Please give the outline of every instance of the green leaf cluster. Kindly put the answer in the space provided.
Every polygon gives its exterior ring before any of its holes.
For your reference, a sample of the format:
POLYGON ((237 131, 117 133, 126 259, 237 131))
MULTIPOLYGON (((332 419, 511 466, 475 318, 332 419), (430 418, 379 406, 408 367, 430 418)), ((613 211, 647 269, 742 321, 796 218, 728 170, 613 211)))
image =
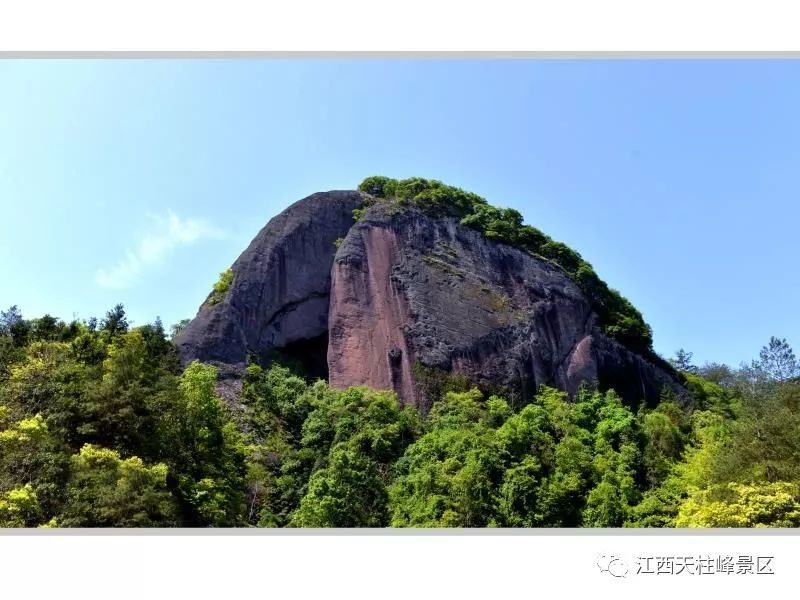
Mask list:
POLYGON ((232 268, 229 268, 220 273, 218 281, 213 286, 212 291, 207 300, 207 304, 214 305, 222 301, 233 283, 234 277, 234 273, 232 268))

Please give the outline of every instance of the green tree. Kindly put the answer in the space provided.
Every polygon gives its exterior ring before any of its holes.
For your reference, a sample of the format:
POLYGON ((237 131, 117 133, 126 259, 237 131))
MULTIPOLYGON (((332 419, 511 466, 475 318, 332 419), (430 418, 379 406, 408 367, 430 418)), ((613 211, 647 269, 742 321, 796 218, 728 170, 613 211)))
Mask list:
POLYGON ((210 294, 207 302, 211 305, 217 304, 224 299, 234 280, 234 272, 231 267, 220 273, 218 281, 214 285, 211 294, 210 294))
POLYGON ((31 343, 26 349, 25 358, 12 367, 8 380, 0 389, 0 402, 6 406, 16 420, 41 413, 51 431, 61 436, 71 445, 81 439, 80 429, 86 420, 86 391, 89 385, 89 375, 84 366, 75 360, 70 344, 63 342, 37 342, 31 343))
POLYGON ((391 524, 395 526, 438 527, 483 527, 494 521, 497 490, 503 477, 503 463, 501 450, 496 440, 495 430, 487 425, 488 413, 482 406, 480 392, 474 390, 464 393, 450 392, 432 408, 428 423, 430 430, 407 449, 396 465, 397 476, 390 489, 391 524))
POLYGON ((245 473, 244 454, 245 450, 241 432, 227 413, 225 406, 215 391, 217 372, 216 368, 195 361, 186 368, 179 381, 179 393, 161 415, 161 434, 166 451, 165 458, 176 480, 178 494, 186 522, 193 525, 232 526, 239 523, 244 512, 243 484, 245 473))
POLYGON ((11 336, 13 328, 16 324, 22 321, 22 315, 17 305, 14 305, 5 311, 0 311, 0 336, 11 336))
POLYGON ((100 366, 99 379, 85 386, 82 396, 82 407, 85 412, 84 423, 78 428, 83 441, 113 448, 123 448, 132 454, 140 455, 154 432, 152 422, 155 416, 148 414, 147 399, 151 391, 145 383, 150 374, 147 364, 147 347, 141 332, 135 330, 124 333, 117 333, 105 348, 105 358, 100 366))
POLYGON ((753 368, 769 380, 780 382, 786 381, 793 378, 800 377, 800 365, 797 361, 793 351, 791 347, 785 339, 780 339, 773 336, 767 345, 762 348, 759 355, 759 360, 754 362, 753 368))
POLYGON ((726 417, 718 413, 710 411, 696 411, 691 416, 690 434, 681 459, 673 464, 666 478, 657 486, 646 491, 639 502, 631 508, 626 519, 625 526, 642 527, 674 527, 676 518, 682 504, 691 493, 706 488, 711 485, 717 476, 719 459, 726 450, 730 441, 730 424, 726 417))
POLYGON ((24 351, 13 344, 13 339, 9 336, 0 336, 0 384, 8 380, 10 376, 12 367, 24 357, 24 351))
POLYGON ((387 525, 387 497, 384 480, 377 463, 366 456, 353 444, 339 443, 330 452, 326 466, 313 474, 308 485, 308 490, 302 500, 298 509, 292 515, 290 525, 297 527, 382 527, 387 525))
POLYGON ((192 321, 189 319, 183 319, 178 322, 170 326, 170 336, 172 340, 175 340, 179 335, 188 325, 192 321))
POLYGON ((716 461, 716 482, 739 481, 745 482, 762 481, 772 482, 785 481, 800 481, 800 382, 787 381, 779 384, 770 384, 753 388, 743 394, 738 417, 729 427, 731 433, 730 440, 716 461))
POLYGON ((692 373, 697 373, 698 369, 692 362, 693 353, 685 351, 682 347, 676 353, 674 358, 670 359, 670 362, 677 370, 692 373))
POLYGON ((105 332, 111 337, 127 332, 129 326, 123 304, 118 304, 106 313, 106 315, 100 325, 101 330, 105 332))
POLYGON ((36 499, 37 510, 41 510, 44 515, 55 515, 63 501, 64 488, 67 476, 68 456, 63 446, 50 430, 41 415, 25 418, 17 422, 9 422, 8 417, 9 411, 0 405, 0 492, 9 493, 15 489, 28 488, 36 499))
POLYGON ((5 492, 0 492, 0 528, 13 528, 32 527, 37 525, 41 519, 42 513, 35 490, 29 483, 24 486, 15 488, 5 492))
POLYGON ((715 485, 709 488, 695 491, 681 506, 675 522, 677 527, 800 527, 800 493, 797 484, 788 482, 746 484, 732 483, 715 485))
POLYGON ((70 478, 67 486, 64 510, 57 520, 58 524, 65 527, 168 527, 178 525, 177 507, 166 485, 168 468, 163 464, 148 466, 138 457, 123 458, 115 451, 86 444, 71 460, 70 478))
POLYGON ((542 465, 535 457, 529 455, 505 471, 498 495, 497 516, 498 524, 508 527, 538 527, 544 525, 543 516, 539 509, 540 481, 542 474, 542 465))
POLYGON ((502 461, 491 431, 482 426, 462 429, 447 427, 434 430, 426 434, 411 446, 397 464, 398 476, 390 490, 392 513, 391 526, 438 527, 484 527, 494 518, 495 491, 503 476, 502 461))
POLYGON ((699 368, 697 374, 705 380, 726 388, 730 388, 733 384, 735 379, 735 372, 727 365, 721 363, 711 362, 706 362, 703 366, 699 368))
POLYGON ((686 441, 687 420, 684 410, 673 401, 662 401, 655 410, 643 412, 640 418, 642 430, 645 440, 643 459, 648 487, 654 488, 669 475, 674 464, 681 459, 686 441))

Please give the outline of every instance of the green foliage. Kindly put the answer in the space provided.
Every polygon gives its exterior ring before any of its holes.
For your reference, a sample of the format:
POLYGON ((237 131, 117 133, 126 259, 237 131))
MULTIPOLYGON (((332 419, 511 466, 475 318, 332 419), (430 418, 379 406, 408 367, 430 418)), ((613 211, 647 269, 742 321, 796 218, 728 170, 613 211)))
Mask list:
POLYGON ((387 516, 385 483, 377 464, 362 452, 355 445, 342 443, 335 446, 328 455, 325 467, 317 471, 311 476, 307 491, 290 521, 290 526, 301 527, 379 527, 387 525, 387 516))
POLYGON ((162 463, 147 467, 139 457, 123 458, 115 451, 86 444, 71 460, 70 479, 67 486, 65 507, 57 522, 63 527, 165 527, 178 525, 175 501, 166 488, 167 467, 162 463))
POLYGON ((797 526, 797 520, 800 447, 800 383, 784 377, 792 355, 787 345, 774 338, 760 357, 770 368, 762 368, 758 362, 737 372, 714 365, 710 373, 724 372, 724 376, 713 382, 689 371, 683 374, 697 410, 688 419, 671 410, 678 433, 659 417, 660 424, 651 420, 649 433, 659 432, 652 445, 659 446, 666 461, 656 466, 656 470, 669 472, 660 485, 652 486, 632 512, 627 524, 634 526, 725 527, 797 526), (676 459, 676 444, 681 438, 685 440, 683 453, 676 459))
POLYGON ((542 466, 534 456, 525 456, 519 463, 507 469, 504 474, 499 490, 497 502, 497 515, 498 521, 508 527, 536 527, 543 524, 543 520, 536 510, 540 504, 542 466))
POLYGON ((25 350, 24 357, 11 369, 9 379, 0 391, 0 402, 4 403, 18 419, 39 414, 43 416, 51 429, 64 435, 68 443, 76 442, 81 436, 78 429, 86 413, 86 392, 89 388, 89 374, 85 366, 78 361, 72 352, 71 345, 65 342, 36 342, 31 343, 25 350))
POLYGON ((231 267, 220 273, 219 279, 214 285, 212 291, 207 300, 208 304, 213 305, 217 304, 224 299, 225 295, 232 285, 234 278, 234 273, 231 267))
POLYGON ((366 178, 359 186, 359 190, 378 198, 391 199, 402 204, 410 204, 418 207, 431 216, 452 216, 463 217, 471 213, 475 205, 486 204, 485 200, 477 195, 452 186, 448 186, 437 180, 430 180, 418 177, 402 180, 396 180, 380 176, 366 178))
POLYGON ((788 381, 775 386, 755 387, 743 393, 738 418, 729 427, 731 437, 730 442, 716 464, 717 481, 800 481, 800 384, 796 381, 788 381))
POLYGON ((676 356, 669 361, 678 371, 682 371, 690 373, 697 373, 698 369, 692 362, 693 353, 687 351, 682 348, 676 352, 676 356))
POLYGON ((434 367, 429 367, 425 366, 418 361, 415 361, 412 366, 412 373, 414 381, 421 394, 430 402, 434 402, 440 399, 448 392, 463 392, 468 390, 472 385, 465 376, 457 373, 450 373, 434 367))
POLYGON ((738 409, 738 399, 732 391, 711 380, 697 374, 684 371, 682 373, 684 384, 693 400, 693 405, 702 410, 709 410, 728 417, 732 417, 738 409))
POLYGON ((240 431, 228 415, 222 401, 215 392, 217 372, 214 367, 194 362, 183 372, 178 384, 179 393, 171 407, 172 413, 162 416, 168 419, 167 428, 163 433, 173 448, 166 460, 177 478, 177 494, 186 519, 195 525, 232 526, 238 524, 244 500, 242 488, 245 472, 243 439, 240 431))
POLYGON ((30 483, 0 494, 0 528, 18 528, 34 526, 41 517, 41 510, 36 493, 30 483))
POLYGON ((13 423, 8 421, 9 410, 5 407, 0 406, 0 492, 8 493, 23 484, 36 496, 38 506, 46 513, 55 513, 62 503, 67 474, 68 459, 57 437, 52 434, 42 416, 38 414, 13 423))
MULTIPOLYGON (((524 224, 521 212, 511 208, 497 208, 488 204, 484 198, 438 181, 419 178, 396 180, 381 176, 365 178, 359 186, 359 190, 375 198, 416 207, 432 217, 452 217, 460 219, 461 223, 479 231, 489 239, 516 247, 549 260, 562 267, 587 296, 599 318, 601 326, 608 335, 635 351, 657 358, 652 349, 652 332, 639 311, 626 299, 599 278, 590 264, 577 253, 564 244, 553 240, 534 227, 524 224)), ((363 207, 353 212, 357 221, 374 200, 369 200, 363 207)))
POLYGON ((754 367, 759 373, 763 377, 769 380, 782 382, 795 378, 800 377, 800 363, 797 362, 794 352, 785 339, 780 339, 773 336, 765 347, 762 348, 759 356, 759 360, 754 362, 754 367))
POLYGON ((177 323, 173 324, 170 328, 171 335, 170 336, 173 341, 190 323, 190 319, 182 319, 177 323))
POLYGON ((124 308, 122 304, 117 304, 114 308, 107 312, 105 319, 101 323, 100 327, 102 331, 106 332, 110 337, 127 332, 129 327, 124 308))
MULTIPOLYGON (((104 526, 236 525, 241 523, 245 466, 242 434, 215 393, 216 372, 208 366, 192 365, 180 376, 175 347, 169 342, 160 321, 131 330, 120 304, 108 313, 99 328, 94 320, 67 325, 54 320, 13 321, 12 326, 26 330, 25 344, 15 348, 4 378, 0 382, 0 487, 5 521, 27 525, 104 526)), ((9 341, 10 332, 0 338, 9 341)))
POLYGON ((310 386, 283 366, 275 365, 266 371, 255 365, 248 365, 243 393, 247 406, 246 416, 253 432, 249 449, 249 521, 270 526, 385 526, 388 522, 386 486, 390 478, 391 466, 417 436, 421 426, 419 415, 412 409, 402 407, 393 393, 354 387, 345 391, 332 390, 321 381, 310 386))
POLYGON ((786 482, 751 484, 729 483, 695 491, 681 506, 675 522, 676 527, 800 527, 800 491, 797 484, 786 482))
POLYGON ((16 325, 23 321, 22 314, 17 305, 13 305, 4 311, 0 311, 0 336, 6 337, 7 336, 11 336, 13 330, 16 325))
POLYGON ((461 429, 448 427, 435 428, 410 447, 397 466, 398 478, 391 489, 392 526, 437 527, 482 527, 488 524, 493 512, 494 492, 502 475, 502 464, 499 450, 494 441, 492 431, 484 426, 477 425, 461 429))
POLYGON ((397 180, 382 176, 373 176, 365 178, 358 187, 359 191, 381 198, 388 198, 396 196, 397 180))
MULTIPOLYGON (((427 416, 401 404, 393 393, 365 388, 332 389, 323 381, 309 382, 284 365, 247 365, 240 402, 230 407, 218 394, 216 368, 195 362, 183 369, 160 321, 132 329, 121 306, 117 306, 101 321, 64 323, 52 318, 25 320, 15 310, 0 314, 0 351, 4 352, 0 382, 0 527, 262 526, 267 527, 489 527, 645 527, 800 526, 800 383, 791 373, 793 352, 781 339, 770 343, 755 364, 735 370, 714 366, 680 371, 690 396, 686 405, 665 394, 658 406, 630 410, 613 391, 581 390, 573 397, 544 387, 523 407, 475 388, 466 379, 416 365, 414 374, 431 404, 427 416), (712 381, 702 374, 724 373, 712 381)), ((425 189, 416 179, 403 189, 425 189)))
POLYGON ((484 402, 480 392, 449 393, 432 409, 427 422, 428 432, 410 447, 396 465, 397 476, 390 492, 393 525, 429 527, 531 526, 620 526, 640 494, 637 482, 642 470, 640 457, 643 440, 636 417, 614 395, 583 391, 575 403, 569 403, 563 393, 543 388, 535 401, 514 414, 508 414, 507 403, 500 412, 497 397, 484 402))

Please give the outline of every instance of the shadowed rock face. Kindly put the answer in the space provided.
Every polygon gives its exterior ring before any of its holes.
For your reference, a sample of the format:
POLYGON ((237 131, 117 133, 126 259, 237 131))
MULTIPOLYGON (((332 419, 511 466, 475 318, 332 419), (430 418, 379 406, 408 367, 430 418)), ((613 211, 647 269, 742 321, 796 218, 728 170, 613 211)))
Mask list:
POLYGON ((206 300, 195 317, 176 340, 183 361, 201 360, 222 366, 223 374, 241 372, 249 354, 265 361, 270 351, 295 343, 323 337, 327 332, 331 268, 336 250, 335 241, 344 236, 353 224, 353 210, 363 203, 361 195, 354 191, 332 191, 312 195, 295 203, 269 221, 233 265, 234 280, 222 301, 212 305, 206 300))
POLYGON ((222 301, 212 306, 207 301, 177 341, 184 361, 197 360, 219 364, 229 380, 238 378, 249 353, 264 363, 272 350, 279 349, 315 359, 314 364, 322 363, 327 344, 327 374, 332 387, 359 385, 395 390, 402 400, 427 410, 430 402, 415 375, 420 367, 464 375, 487 390, 502 390, 513 402, 525 402, 543 383, 574 393, 582 383, 597 381, 602 388, 614 387, 630 404, 657 399, 665 385, 681 396, 682 389, 671 374, 605 337, 596 326, 597 318, 581 291, 558 266, 503 244, 496 243, 451 219, 431 219, 415 209, 379 202, 354 224, 352 211, 363 203, 358 192, 330 192, 313 195, 294 204, 267 224, 233 266, 234 282, 222 301), (345 238, 337 251, 336 238, 345 238))

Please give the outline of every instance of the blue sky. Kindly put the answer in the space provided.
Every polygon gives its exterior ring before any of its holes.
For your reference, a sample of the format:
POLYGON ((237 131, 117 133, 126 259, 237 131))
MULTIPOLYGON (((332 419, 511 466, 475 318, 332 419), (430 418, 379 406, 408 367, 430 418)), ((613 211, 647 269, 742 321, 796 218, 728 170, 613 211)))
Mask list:
POLYGON ((632 300, 654 329, 656 350, 669 357, 682 346, 702 361, 748 362, 772 334, 800 345, 800 281, 795 264, 800 251, 797 223, 800 212, 800 63, 788 61, 514 61, 354 60, 40 61, 0 60, 0 308, 17 303, 28 318, 48 312, 63 318, 100 316, 116 302, 124 302, 132 320, 141 325, 160 315, 167 325, 194 314, 220 272, 231 264, 265 222, 291 202, 319 190, 354 188, 366 175, 427 176, 479 193, 496 205, 517 207, 530 223, 581 252, 603 278, 632 300))

